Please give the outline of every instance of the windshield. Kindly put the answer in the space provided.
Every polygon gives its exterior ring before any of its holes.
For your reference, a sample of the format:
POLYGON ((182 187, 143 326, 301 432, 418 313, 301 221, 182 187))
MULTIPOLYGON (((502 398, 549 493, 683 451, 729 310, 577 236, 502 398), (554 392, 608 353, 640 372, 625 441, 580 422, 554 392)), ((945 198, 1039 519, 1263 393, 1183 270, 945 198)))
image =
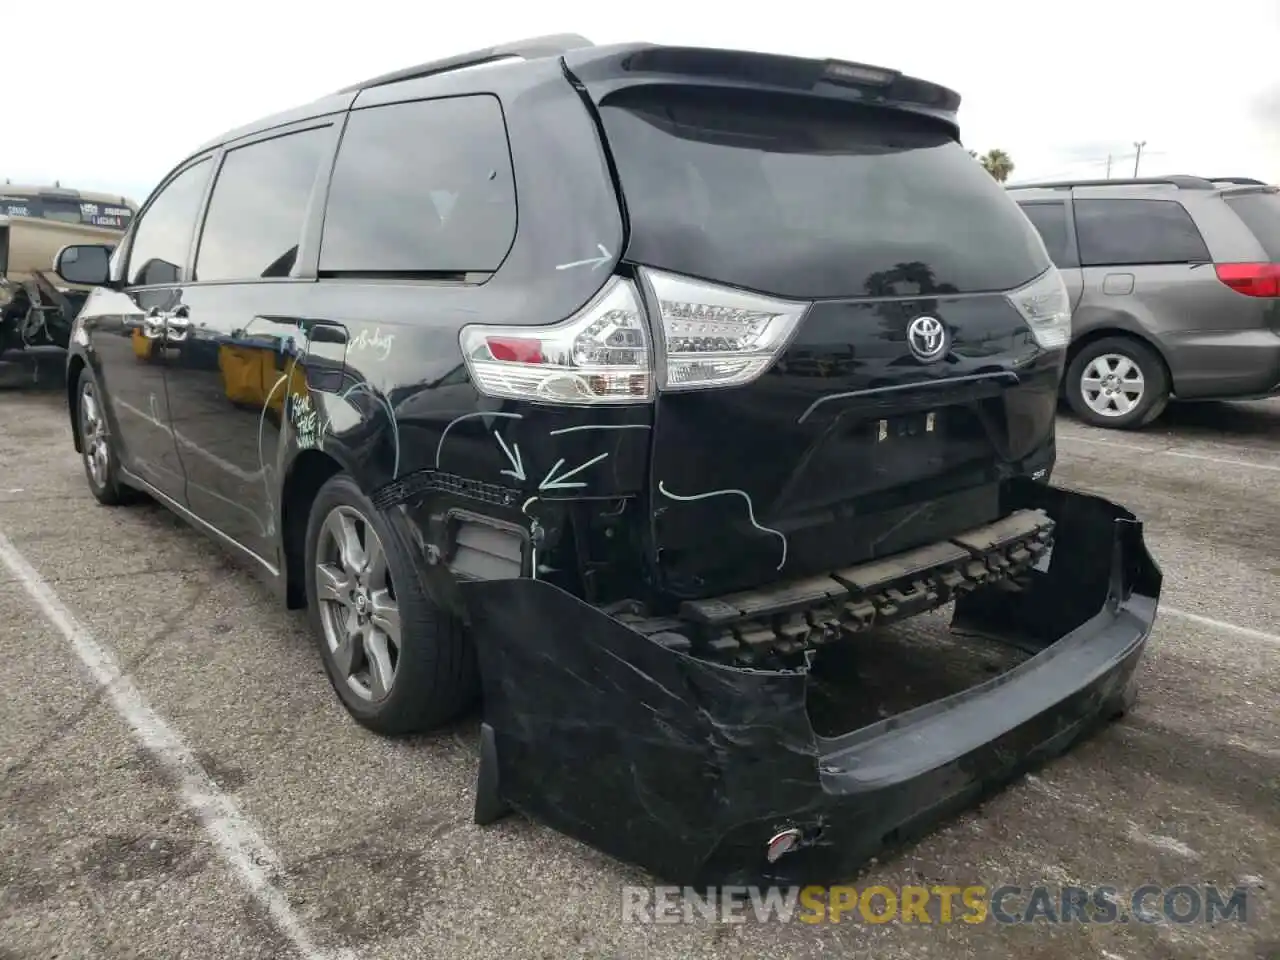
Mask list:
POLYGON ((1035 277, 1050 266, 1041 238, 1000 186, 940 124, 899 111, 879 110, 816 98, 678 87, 635 87, 607 97, 600 112, 618 169, 633 233, 627 256, 652 266, 785 296, 822 298, 1010 290, 1035 277))

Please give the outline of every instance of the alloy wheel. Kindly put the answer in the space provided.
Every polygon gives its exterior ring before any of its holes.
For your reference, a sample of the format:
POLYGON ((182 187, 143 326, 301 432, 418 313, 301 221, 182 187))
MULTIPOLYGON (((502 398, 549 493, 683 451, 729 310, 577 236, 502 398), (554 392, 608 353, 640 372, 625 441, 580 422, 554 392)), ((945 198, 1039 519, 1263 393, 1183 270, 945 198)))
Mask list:
POLYGON ((1088 407, 1100 416, 1114 418, 1126 416, 1141 402, 1145 389, 1145 382, 1141 368, 1129 358, 1120 354, 1103 354, 1090 361, 1083 371, 1080 385, 1083 398, 1088 407))
POLYGON ((344 505, 331 509, 320 530, 314 577, 325 641, 337 671, 354 694, 367 701, 381 701, 392 691, 401 652, 401 631, 399 609, 383 545, 369 521, 358 510, 344 505))
POLYGON ((84 459, 93 482, 100 489, 106 486, 109 466, 109 447, 104 418, 92 383, 85 383, 82 389, 80 399, 81 440, 84 459))

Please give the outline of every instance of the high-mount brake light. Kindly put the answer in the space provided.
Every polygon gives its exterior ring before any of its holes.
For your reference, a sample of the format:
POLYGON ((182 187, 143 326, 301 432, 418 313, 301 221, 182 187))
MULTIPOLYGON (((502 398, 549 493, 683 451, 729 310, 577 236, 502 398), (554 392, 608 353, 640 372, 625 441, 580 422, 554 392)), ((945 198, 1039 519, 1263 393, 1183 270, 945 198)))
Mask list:
POLYGON ((1238 293, 1255 298, 1280 298, 1280 263, 1222 263, 1215 265, 1215 272, 1220 281, 1238 293))
POLYGON ((571 405, 641 403, 654 396, 649 339, 634 284, 625 278, 613 277, 583 309, 566 320, 548 327, 469 325, 460 332, 460 346, 475 388, 490 396, 571 405))
POLYGON ((888 86, 899 76, 899 72, 862 64, 832 60, 827 63, 822 77, 830 82, 875 86, 888 86))
POLYGON ((1023 318, 1040 348, 1046 350, 1062 349, 1068 345, 1071 337, 1071 311, 1070 296, 1063 279, 1056 266, 1051 268, 1026 285, 1008 294, 1007 297, 1023 318))
POLYGON ((746 384, 763 374, 782 353, 810 303, 778 299, 645 268, 642 273, 659 304, 665 352, 666 376, 661 390, 671 392, 746 384))

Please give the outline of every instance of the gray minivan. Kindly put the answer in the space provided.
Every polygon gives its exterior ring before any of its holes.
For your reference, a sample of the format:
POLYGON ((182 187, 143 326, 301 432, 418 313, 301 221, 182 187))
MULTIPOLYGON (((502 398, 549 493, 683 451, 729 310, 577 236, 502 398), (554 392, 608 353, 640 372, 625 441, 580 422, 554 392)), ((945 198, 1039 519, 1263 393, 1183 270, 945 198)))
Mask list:
POLYGON ((1039 232, 1069 288, 1072 305, 1072 340, 1062 387, 1069 405, 1083 421, 1097 426, 1121 429, 1142 427, 1159 417, 1169 400, 1259 399, 1280 394, 1280 188, 1253 179, 1174 176, 1158 178, 1052 182, 1009 186, 1010 193, 1039 232))

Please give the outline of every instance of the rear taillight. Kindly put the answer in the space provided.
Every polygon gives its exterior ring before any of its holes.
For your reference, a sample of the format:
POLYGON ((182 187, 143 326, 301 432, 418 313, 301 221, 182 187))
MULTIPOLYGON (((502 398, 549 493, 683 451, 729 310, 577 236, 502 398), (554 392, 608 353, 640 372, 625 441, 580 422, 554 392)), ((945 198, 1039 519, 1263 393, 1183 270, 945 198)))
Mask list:
POLYGON ((1242 295, 1259 298, 1280 298, 1280 264, 1270 263, 1224 263, 1215 265, 1216 274, 1221 282, 1242 295))
POLYGON ((486 395, 564 404, 612 404, 645 402, 653 398, 655 387, 651 354, 660 351, 665 360, 664 393, 744 384, 761 375, 781 353, 810 304, 776 299, 657 271, 642 270, 643 279, 652 290, 661 315, 662 336, 653 344, 633 281, 614 276, 593 300, 570 319, 548 327, 470 325, 461 330, 460 345, 474 385, 486 395))
POLYGON ((1008 294, 1008 299, 1021 315, 1040 348, 1044 350, 1062 349, 1070 342, 1072 326, 1070 296, 1060 272, 1056 267, 1051 267, 1046 272, 1030 283, 1008 294))
POLYGON ((654 270, 642 270, 643 277, 651 287, 660 309, 665 356, 666 375, 662 390, 668 392, 740 385, 756 379, 777 359, 795 331, 810 303, 777 299, 654 270))
POLYGON ((548 327, 467 325, 460 333, 460 345, 474 385, 486 395, 564 404, 619 404, 642 402, 653 398, 653 384, 649 337, 634 285, 628 280, 615 276, 583 309, 565 321, 548 327))

